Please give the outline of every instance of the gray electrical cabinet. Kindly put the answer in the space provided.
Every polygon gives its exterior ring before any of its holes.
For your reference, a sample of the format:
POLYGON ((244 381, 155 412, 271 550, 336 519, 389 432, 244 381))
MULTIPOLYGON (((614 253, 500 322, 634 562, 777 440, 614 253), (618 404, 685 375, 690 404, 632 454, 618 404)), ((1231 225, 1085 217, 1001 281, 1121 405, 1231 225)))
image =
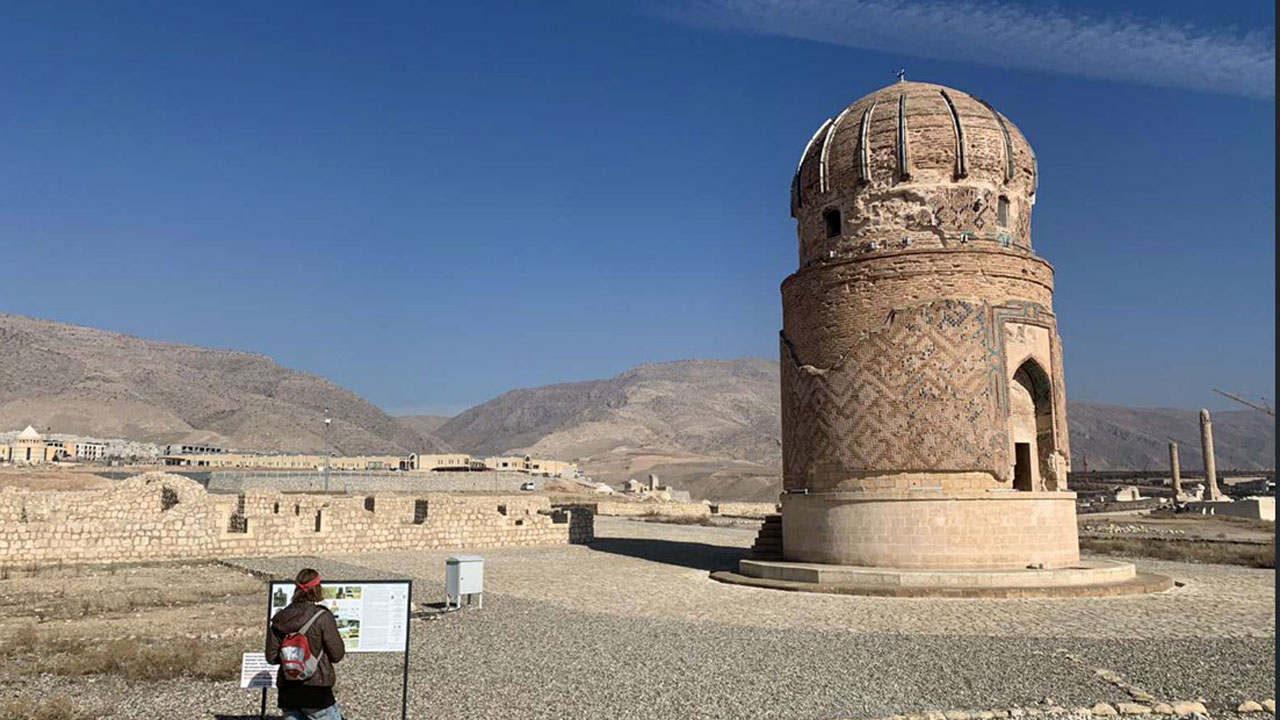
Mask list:
POLYGON ((483 558, 479 556, 455 556, 447 559, 446 564, 446 609, 453 605, 461 608, 463 596, 467 596, 468 605, 474 595, 478 601, 477 607, 483 607, 483 558))

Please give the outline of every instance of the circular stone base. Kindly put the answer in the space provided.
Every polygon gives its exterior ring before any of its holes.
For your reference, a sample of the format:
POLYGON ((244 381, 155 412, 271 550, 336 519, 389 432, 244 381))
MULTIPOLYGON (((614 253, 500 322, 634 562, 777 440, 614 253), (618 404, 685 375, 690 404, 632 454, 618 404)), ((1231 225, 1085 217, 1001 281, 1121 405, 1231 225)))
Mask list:
MULTIPOLYGON (((922 486, 910 488, 784 494, 781 499, 782 543, 787 559, 814 564, 930 571, 979 569, 1020 571, 1029 566, 1064 569, 1080 565, 1074 491, 1017 491, 1010 489, 962 489, 922 486)), ((938 482, 957 479, 946 473, 938 482)))
POLYGON ((911 570, 776 561, 742 560, 737 573, 726 571, 712 572, 711 577, 718 581, 773 589, 855 595, 901 597, 1080 597, 1124 595, 1164 591, 1174 587, 1174 582, 1166 576, 1136 572, 1133 564, 1108 560, 1093 559, 1082 561, 1070 567, 1053 569, 995 570, 911 570))

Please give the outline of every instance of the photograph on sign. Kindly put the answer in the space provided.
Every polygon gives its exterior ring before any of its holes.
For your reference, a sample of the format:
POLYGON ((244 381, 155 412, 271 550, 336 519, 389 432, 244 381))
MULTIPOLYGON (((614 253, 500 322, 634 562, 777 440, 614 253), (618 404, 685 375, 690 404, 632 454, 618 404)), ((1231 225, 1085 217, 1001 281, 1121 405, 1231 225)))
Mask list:
MULTIPOLYGON (((322 604, 334 614, 338 630, 348 652, 403 652, 407 645, 408 615, 410 587, 408 581, 327 581, 322 584, 322 604)), ((289 604, 295 583, 283 581, 272 581, 269 591, 271 617, 289 604)))

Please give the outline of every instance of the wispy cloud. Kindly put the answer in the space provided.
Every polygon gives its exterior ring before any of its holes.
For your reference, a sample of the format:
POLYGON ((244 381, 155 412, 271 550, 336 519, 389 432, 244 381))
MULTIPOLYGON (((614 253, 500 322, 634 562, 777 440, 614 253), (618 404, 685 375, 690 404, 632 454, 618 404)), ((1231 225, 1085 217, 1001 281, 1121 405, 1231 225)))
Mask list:
POLYGON ((1275 36, 1268 30, 1245 32, 1235 29, 1207 28, 1129 17, 1104 17, 972 0, 934 1, 888 0, 671 0, 660 13, 683 22, 763 34, 792 37, 915 56, 1086 76, 1260 98, 1275 98, 1275 36))

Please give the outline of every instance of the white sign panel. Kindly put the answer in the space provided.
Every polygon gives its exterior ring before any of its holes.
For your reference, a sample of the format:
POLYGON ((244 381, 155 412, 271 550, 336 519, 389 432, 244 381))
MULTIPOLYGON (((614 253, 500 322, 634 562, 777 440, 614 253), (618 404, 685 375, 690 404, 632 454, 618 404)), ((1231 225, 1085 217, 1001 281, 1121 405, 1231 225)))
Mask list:
POLYGON ((278 666, 267 663, 264 653, 251 653, 242 654, 242 662, 240 682, 240 688, 274 688, 278 666))
MULTIPOLYGON (((408 581, 355 582, 335 581, 322 583, 323 603, 334 615, 347 652, 405 652, 407 643, 410 585, 408 581)), ((288 605, 294 589, 294 582, 270 582, 270 617, 288 605)))

